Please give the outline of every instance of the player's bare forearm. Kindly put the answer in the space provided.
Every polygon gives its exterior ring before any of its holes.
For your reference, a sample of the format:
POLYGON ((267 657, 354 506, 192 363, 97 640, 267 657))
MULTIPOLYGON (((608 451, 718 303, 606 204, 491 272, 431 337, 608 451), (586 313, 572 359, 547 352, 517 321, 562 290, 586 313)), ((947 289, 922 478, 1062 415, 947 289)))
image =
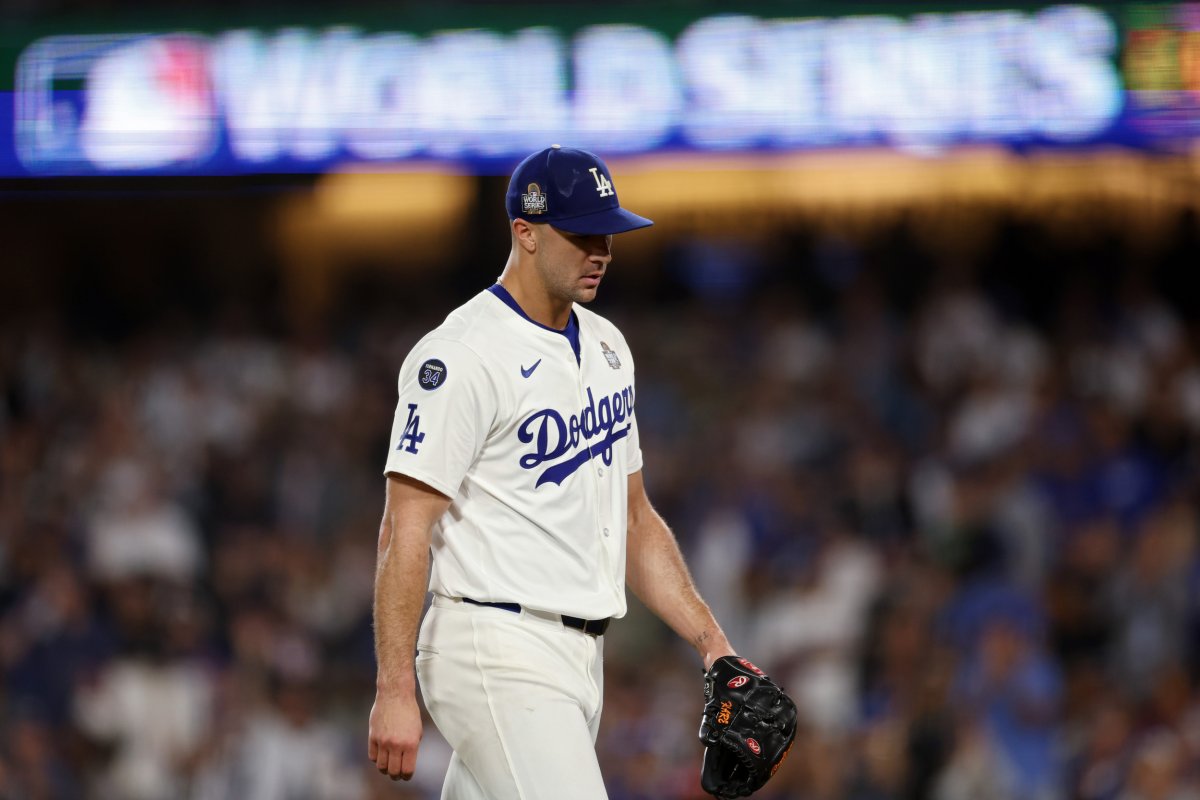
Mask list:
POLYGON ((375 643, 377 663, 377 690, 383 693, 398 692, 411 693, 415 688, 413 656, 420 615, 426 593, 431 527, 448 505, 448 499, 422 484, 403 477, 389 477, 385 507, 379 535, 374 599, 375 643))
POLYGON ((626 581, 637 597, 654 613, 698 651, 706 669, 715 659, 735 652, 708 607, 696 589, 674 535, 650 503, 645 491, 642 475, 638 472, 629 477, 628 503, 629 507, 626 581))
POLYGON ((413 654, 420 615, 426 590, 431 527, 448 506, 449 500, 425 486, 409 479, 389 477, 384 515, 380 528, 375 585, 375 637, 377 664, 377 690, 369 721, 368 756, 379 770, 393 779, 409 779, 413 776, 422 730, 420 710, 417 704, 413 654))

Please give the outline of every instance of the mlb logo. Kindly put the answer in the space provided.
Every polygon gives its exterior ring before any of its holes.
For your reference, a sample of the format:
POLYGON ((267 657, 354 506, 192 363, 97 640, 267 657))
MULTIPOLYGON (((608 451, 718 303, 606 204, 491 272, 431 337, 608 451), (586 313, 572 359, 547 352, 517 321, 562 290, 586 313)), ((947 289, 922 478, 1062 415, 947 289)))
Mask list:
POLYGON ((86 86, 86 107, 79 129, 80 144, 86 158, 99 167, 117 169, 147 169, 202 160, 212 152, 217 140, 217 110, 209 68, 208 43, 197 37, 175 34, 142 38, 104 54, 89 69, 86 86))

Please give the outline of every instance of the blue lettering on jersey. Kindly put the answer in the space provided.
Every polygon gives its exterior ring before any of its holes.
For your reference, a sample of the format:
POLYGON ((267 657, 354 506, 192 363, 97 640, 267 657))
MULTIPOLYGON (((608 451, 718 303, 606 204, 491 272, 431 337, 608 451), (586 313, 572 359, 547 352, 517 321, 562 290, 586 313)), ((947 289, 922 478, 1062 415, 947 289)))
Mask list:
POLYGON ((425 434, 419 431, 420 417, 416 414, 417 404, 409 403, 408 408, 408 418, 402 435, 395 449, 405 451, 414 454, 418 452, 417 446, 425 440, 425 434))
POLYGON ((567 421, 555 409, 545 409, 532 414, 522 422, 518 430, 518 438, 523 443, 534 443, 535 450, 522 456, 518 462, 523 469, 532 470, 546 462, 559 459, 576 449, 583 439, 583 447, 565 459, 545 469, 537 479, 535 487, 548 482, 558 485, 591 459, 600 456, 606 465, 611 465, 613 445, 629 434, 632 424, 620 425, 632 417, 634 409, 634 389, 630 386, 596 402, 591 388, 587 388, 588 404, 578 415, 572 414, 567 421), (603 436, 597 443, 591 440, 603 436))

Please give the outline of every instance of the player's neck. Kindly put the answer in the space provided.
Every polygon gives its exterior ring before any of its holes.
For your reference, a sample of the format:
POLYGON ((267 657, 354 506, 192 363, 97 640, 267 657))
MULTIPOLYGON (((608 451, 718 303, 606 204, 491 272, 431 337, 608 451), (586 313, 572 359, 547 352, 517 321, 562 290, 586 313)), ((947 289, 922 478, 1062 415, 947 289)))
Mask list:
POLYGON ((498 280, 528 317, 539 324, 558 330, 564 330, 568 324, 573 304, 570 300, 562 300, 551 295, 536 277, 529 277, 516 270, 507 267, 498 280))

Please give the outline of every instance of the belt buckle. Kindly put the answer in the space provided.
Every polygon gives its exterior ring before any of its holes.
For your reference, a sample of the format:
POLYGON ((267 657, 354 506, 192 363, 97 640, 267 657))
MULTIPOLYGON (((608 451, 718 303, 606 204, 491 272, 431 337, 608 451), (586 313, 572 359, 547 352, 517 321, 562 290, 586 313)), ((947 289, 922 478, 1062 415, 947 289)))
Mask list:
POLYGON ((580 630, 586 634, 596 637, 603 635, 607 626, 606 624, 607 620, 583 620, 583 624, 580 630))

